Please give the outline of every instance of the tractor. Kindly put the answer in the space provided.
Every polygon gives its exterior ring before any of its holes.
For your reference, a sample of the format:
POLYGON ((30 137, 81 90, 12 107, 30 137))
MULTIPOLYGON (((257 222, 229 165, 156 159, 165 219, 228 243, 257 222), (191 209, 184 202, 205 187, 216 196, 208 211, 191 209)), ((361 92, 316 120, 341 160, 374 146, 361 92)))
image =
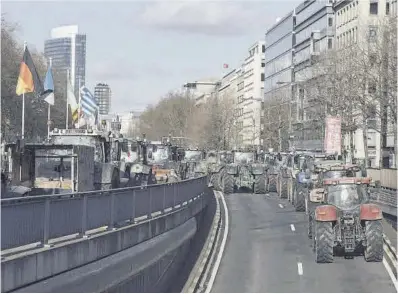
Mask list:
POLYGON ((369 189, 371 178, 343 177, 337 178, 325 179, 323 182, 324 186, 311 194, 310 201, 316 203, 313 216, 310 220, 309 228, 313 237, 313 246, 317 263, 333 263, 334 255, 339 251, 343 252, 344 257, 349 258, 355 254, 362 253, 367 262, 382 262, 384 253, 383 248, 383 242, 382 211, 377 205, 369 203, 369 189))
POLYGON ((190 148, 184 151, 185 155, 183 161, 181 162, 181 166, 183 166, 186 174, 185 178, 193 178, 207 174, 206 173, 206 167, 201 164, 204 160, 204 156, 205 154, 203 150, 202 150, 190 148))
POLYGON ((153 168, 150 162, 148 154, 148 146, 149 144, 146 139, 146 135, 144 133, 141 139, 138 136, 136 140, 132 142, 131 147, 131 153, 129 157, 131 158, 133 154, 136 159, 132 164, 129 171, 129 179, 131 179, 133 186, 145 186, 150 185, 157 184, 157 180, 153 172, 153 168))
POLYGON ((266 174, 265 169, 263 164, 257 161, 256 152, 252 151, 233 151, 233 163, 227 164, 225 168, 225 171, 221 178, 221 186, 225 194, 229 194, 244 187, 250 189, 256 194, 264 194, 266 191, 266 174))
POLYGON ((233 161, 233 157, 232 152, 226 151, 209 151, 206 156, 206 160, 208 171, 210 175, 210 182, 213 186, 215 190, 222 190, 222 188, 221 184, 222 178, 225 172, 225 166, 233 161))

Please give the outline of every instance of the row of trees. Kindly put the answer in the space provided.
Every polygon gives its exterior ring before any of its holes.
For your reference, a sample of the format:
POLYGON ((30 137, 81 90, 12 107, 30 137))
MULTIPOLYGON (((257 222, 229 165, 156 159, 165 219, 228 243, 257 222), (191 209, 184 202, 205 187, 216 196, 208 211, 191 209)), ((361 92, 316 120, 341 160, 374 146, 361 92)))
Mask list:
POLYGON ((203 103, 198 104, 194 96, 187 92, 170 92, 155 105, 151 105, 140 115, 140 129, 141 133, 145 133, 147 137, 153 140, 158 140, 163 136, 170 134, 175 137, 184 137, 189 139, 192 145, 209 150, 214 149, 219 150, 233 148, 236 141, 238 133, 237 128, 237 114, 235 109, 234 100, 229 93, 220 97, 216 95, 203 103))
MULTIPOLYGON (((6 142, 12 141, 21 136, 22 120, 22 97, 15 95, 16 88, 23 52, 23 44, 17 39, 16 35, 19 29, 17 25, 11 22, 7 21, 4 15, 2 15, 1 24, 1 125, 2 139, 6 142)), ((47 113, 48 105, 44 100, 35 98, 33 94, 25 94, 25 141, 32 142, 42 141, 47 135, 47 113)), ((66 78, 64 74, 54 71, 55 104, 51 109, 51 116, 53 127, 64 127, 66 119, 66 78)), ((35 65, 40 77, 44 78, 47 68, 47 62, 42 54, 29 48, 35 65)))

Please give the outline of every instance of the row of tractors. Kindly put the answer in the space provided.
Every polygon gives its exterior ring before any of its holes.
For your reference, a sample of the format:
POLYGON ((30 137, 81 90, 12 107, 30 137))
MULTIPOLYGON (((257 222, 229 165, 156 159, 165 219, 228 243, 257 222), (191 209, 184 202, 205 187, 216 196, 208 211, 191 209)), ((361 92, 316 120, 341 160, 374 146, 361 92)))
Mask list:
POLYGON ((351 258, 356 255, 363 254, 366 261, 371 262, 381 262, 383 258, 383 243, 382 210, 377 205, 370 203, 370 197, 371 189, 376 189, 380 187, 380 182, 372 183, 371 178, 367 177, 366 169, 362 166, 354 164, 347 164, 333 156, 318 155, 304 152, 299 154, 289 154, 284 156, 277 178, 277 192, 280 198, 284 198, 294 205, 296 211, 306 213, 308 222, 308 236, 312 241, 317 263, 332 263, 336 254, 344 255, 345 258, 351 258))

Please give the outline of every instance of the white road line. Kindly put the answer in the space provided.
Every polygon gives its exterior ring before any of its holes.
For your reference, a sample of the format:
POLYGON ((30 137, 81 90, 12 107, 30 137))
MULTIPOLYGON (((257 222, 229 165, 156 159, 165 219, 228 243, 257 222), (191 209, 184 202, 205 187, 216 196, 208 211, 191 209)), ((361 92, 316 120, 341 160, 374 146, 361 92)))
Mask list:
POLYGON ((219 252, 211 274, 211 276, 206 289, 205 293, 210 293, 212 288, 221 262, 221 258, 222 258, 226 243, 229 229, 229 217, 228 210, 223 193, 222 192, 218 192, 221 198, 224 207, 225 215, 225 224, 223 237, 219 252))
POLYGON ((281 204, 279 204, 280 209, 281 208, 283 208, 285 207, 281 204))
POLYGON ((298 269, 298 273, 299 275, 303 275, 303 266, 301 262, 299 262, 297 263, 298 269))
POLYGON ((294 224, 291 224, 290 226, 292 231, 294 232, 295 231, 295 227, 294 224))
POLYGON ((398 293, 398 285, 397 280, 391 268, 390 267, 389 263, 387 262, 385 258, 383 258, 383 264, 387 271, 398 293))

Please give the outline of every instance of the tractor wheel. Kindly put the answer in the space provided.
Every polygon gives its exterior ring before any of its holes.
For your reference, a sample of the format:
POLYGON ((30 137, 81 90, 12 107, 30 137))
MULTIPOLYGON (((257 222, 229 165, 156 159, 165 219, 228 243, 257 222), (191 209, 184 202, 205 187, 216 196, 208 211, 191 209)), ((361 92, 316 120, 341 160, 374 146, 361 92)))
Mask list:
POLYGON ((285 199, 288 197, 288 179, 283 177, 281 177, 280 180, 280 198, 285 199))
POLYGON ((296 211, 301 212, 305 211, 305 204, 306 190, 305 188, 301 187, 301 185, 297 185, 296 190, 296 196, 294 200, 294 204, 296 211))
POLYGON ((269 177, 268 187, 268 191, 271 192, 277 192, 277 180, 274 176, 270 176, 272 177, 269 177))
POLYGON ((265 194, 266 188, 264 175, 256 175, 254 179, 253 193, 254 192, 256 194, 265 194))
POLYGON ((314 223, 313 224, 314 220, 314 215, 311 211, 308 215, 308 238, 311 239, 313 238, 313 231, 314 227, 313 229, 314 223))
POLYGON ((116 189, 120 187, 120 175, 119 171, 115 168, 113 171, 111 181, 111 187, 112 189, 116 189))
POLYGON ((225 194, 230 194, 234 192, 234 180, 232 175, 225 173, 222 178, 222 190, 224 193, 225 194))
POLYGON ((223 179, 225 172, 225 170, 223 169, 221 169, 218 174, 217 181, 217 185, 218 189, 216 190, 222 191, 223 183, 223 179))
POLYGON ((332 222, 318 222, 318 220, 315 224, 315 247, 316 263, 332 263, 333 261, 334 234, 332 222))
POLYGON ((376 221, 366 221, 365 225, 365 229, 366 243, 367 245, 364 251, 364 257, 367 262, 382 262, 384 253, 383 248, 383 228, 380 220, 376 221))

